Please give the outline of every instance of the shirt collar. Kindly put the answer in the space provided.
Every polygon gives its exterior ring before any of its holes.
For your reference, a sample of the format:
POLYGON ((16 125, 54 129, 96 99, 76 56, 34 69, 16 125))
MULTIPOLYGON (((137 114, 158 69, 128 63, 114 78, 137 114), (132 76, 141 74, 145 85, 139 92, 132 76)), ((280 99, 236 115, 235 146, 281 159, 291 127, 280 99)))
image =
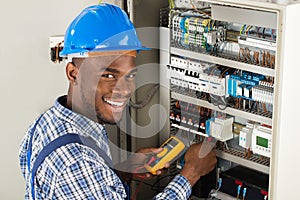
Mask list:
POLYGON ((77 127, 80 131, 80 133, 84 135, 93 137, 96 141, 100 141, 103 140, 108 142, 108 137, 104 125, 98 123, 80 114, 76 113, 69 109, 65 107, 67 100, 67 96, 63 96, 58 98, 55 102, 54 107, 54 111, 57 116, 70 123, 77 127))

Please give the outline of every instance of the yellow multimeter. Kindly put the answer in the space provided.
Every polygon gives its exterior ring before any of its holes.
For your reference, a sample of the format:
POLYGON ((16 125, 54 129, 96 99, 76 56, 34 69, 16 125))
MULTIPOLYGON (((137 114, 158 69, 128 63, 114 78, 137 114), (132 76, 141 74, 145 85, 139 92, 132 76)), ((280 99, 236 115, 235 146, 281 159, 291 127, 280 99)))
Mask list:
POLYGON ((161 149, 162 147, 164 149, 159 153, 150 157, 147 161, 144 166, 146 169, 146 170, 155 175, 157 170, 164 168, 164 167, 167 162, 171 162, 175 158, 184 150, 186 145, 178 138, 174 136, 172 136, 161 145, 161 149))

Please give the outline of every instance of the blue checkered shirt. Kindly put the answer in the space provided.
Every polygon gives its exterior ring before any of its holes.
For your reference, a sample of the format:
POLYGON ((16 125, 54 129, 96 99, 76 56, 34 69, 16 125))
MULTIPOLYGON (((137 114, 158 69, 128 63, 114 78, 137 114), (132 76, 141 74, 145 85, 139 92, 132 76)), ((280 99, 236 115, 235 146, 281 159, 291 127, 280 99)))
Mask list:
MULTIPOLYGON (((126 195, 125 188, 117 174, 110 168, 105 163, 104 159, 98 155, 95 151, 88 147, 77 143, 71 143, 57 149, 48 155, 38 169, 34 181, 35 199, 87 199, 91 200, 102 199, 125 199, 126 195)), ((102 125, 91 120, 64 107, 66 103, 66 96, 59 98, 52 107, 43 114, 39 121, 33 136, 31 163, 31 170, 36 158, 42 149, 53 140, 63 135, 72 133, 91 137, 96 141, 98 146, 111 158, 107 133, 102 125)), ((176 199, 180 200, 187 199, 191 193, 191 186, 185 177, 177 175, 162 192, 155 196, 154 199, 176 199)), ((31 194, 30 174, 27 167, 27 154, 30 136, 30 130, 34 127, 31 124, 21 144, 19 155, 21 170, 26 182, 26 188, 25 199, 32 199, 31 194)))

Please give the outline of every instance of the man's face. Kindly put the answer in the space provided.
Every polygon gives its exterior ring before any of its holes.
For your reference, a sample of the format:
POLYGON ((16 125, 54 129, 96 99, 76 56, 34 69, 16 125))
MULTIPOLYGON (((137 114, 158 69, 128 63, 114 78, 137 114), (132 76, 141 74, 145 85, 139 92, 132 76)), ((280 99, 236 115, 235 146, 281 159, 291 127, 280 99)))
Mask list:
POLYGON ((78 84, 74 88, 74 94, 78 90, 77 95, 73 95, 73 107, 76 106, 80 113, 94 120, 98 120, 99 123, 109 123, 114 124, 120 120, 124 109, 131 95, 135 88, 135 74, 136 76, 135 58, 131 56, 124 55, 120 56, 102 56, 83 59, 79 69, 79 77, 78 84), (80 98, 79 104, 75 104, 76 98, 80 98))

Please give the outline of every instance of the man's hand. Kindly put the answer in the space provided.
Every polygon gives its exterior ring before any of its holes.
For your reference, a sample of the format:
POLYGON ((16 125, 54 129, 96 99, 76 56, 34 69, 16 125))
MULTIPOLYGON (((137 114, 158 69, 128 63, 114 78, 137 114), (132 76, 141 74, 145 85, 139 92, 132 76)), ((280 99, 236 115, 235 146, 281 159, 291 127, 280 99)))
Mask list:
MULTIPOLYGON (((144 166, 144 165, 148 159, 154 156, 154 157, 164 149, 162 148, 141 148, 143 149, 139 149, 132 157, 136 161, 132 161, 135 162, 138 160, 141 164, 142 162, 142 166, 144 166)), ((141 169, 137 171, 133 172, 136 173, 138 173, 143 176, 146 176, 146 178, 150 178, 154 176, 154 175, 148 172, 144 167, 141 167, 141 169)), ((169 167, 171 165, 168 163, 166 163, 163 169, 160 169, 156 171, 156 175, 161 175, 164 171, 164 169, 169 167)))
POLYGON ((200 158, 199 156, 199 152, 202 144, 198 143, 199 144, 194 144, 189 148, 184 157, 185 161, 184 167, 180 173, 182 175, 187 178, 191 185, 193 186, 200 178, 202 176, 208 173, 213 170, 215 166, 217 161, 216 156, 216 154, 214 150, 210 151, 205 157, 200 158))
MULTIPOLYGON (((115 167, 119 173, 123 178, 123 179, 127 179, 133 175, 134 176, 140 178, 150 178, 154 176, 145 169, 144 164, 153 156, 155 156, 163 150, 163 148, 142 148, 137 151, 130 156, 125 162, 120 163, 117 165, 115 167)), ((163 169, 158 170, 156 171, 156 175, 160 175, 164 173, 164 169, 170 166, 170 164, 166 163, 163 169)))

